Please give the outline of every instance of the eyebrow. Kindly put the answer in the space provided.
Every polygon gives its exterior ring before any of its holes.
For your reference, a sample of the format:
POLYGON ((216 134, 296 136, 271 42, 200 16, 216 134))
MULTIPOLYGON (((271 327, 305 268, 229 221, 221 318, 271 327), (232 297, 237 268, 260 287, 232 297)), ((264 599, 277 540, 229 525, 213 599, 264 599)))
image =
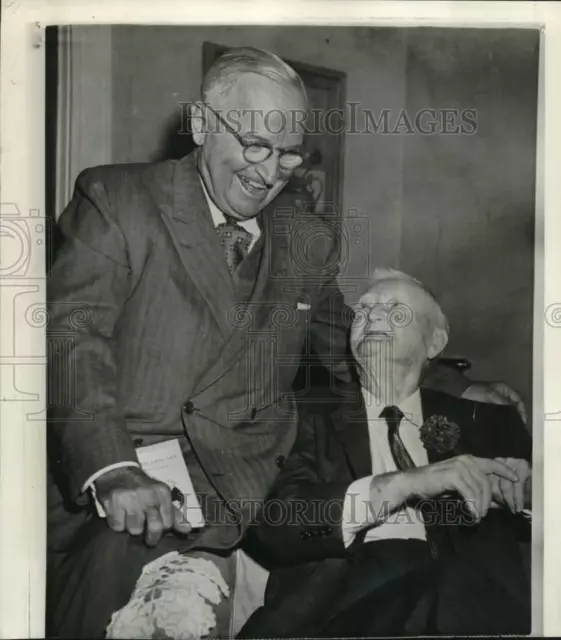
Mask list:
POLYGON ((286 147, 276 147, 267 140, 258 134, 252 132, 248 132, 240 136, 244 141, 248 141, 245 139, 249 138, 270 147, 282 152, 287 151, 302 151, 302 145, 293 145, 286 147))
POLYGON ((400 303, 397 299, 393 298, 389 299, 391 300, 382 301, 378 300, 379 301, 359 301, 359 305, 364 308, 370 308, 375 305, 385 305, 400 304, 400 303))

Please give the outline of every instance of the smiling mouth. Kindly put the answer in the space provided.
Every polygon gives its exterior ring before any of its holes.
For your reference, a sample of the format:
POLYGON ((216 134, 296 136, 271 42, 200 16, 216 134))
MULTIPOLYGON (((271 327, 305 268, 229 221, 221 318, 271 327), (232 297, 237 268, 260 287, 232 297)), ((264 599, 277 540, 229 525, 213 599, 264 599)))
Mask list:
POLYGON ((268 190, 267 186, 260 182, 255 181, 240 175, 237 176, 239 181, 244 192, 250 196, 260 198, 266 194, 268 190))
POLYGON ((390 331, 370 331, 364 333, 364 339, 370 341, 382 341, 391 339, 394 334, 390 331))

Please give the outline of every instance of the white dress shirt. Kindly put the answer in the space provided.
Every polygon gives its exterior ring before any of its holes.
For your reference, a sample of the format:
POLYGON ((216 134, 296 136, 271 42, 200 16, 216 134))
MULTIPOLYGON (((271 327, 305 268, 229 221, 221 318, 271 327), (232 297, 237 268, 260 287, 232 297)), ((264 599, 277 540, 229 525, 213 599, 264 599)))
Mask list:
MULTIPOLYGON (((385 418, 379 416, 383 408, 367 390, 363 388, 363 394, 367 415, 372 465, 372 475, 354 481, 349 487, 345 497, 343 513, 343 538, 345 545, 349 546, 358 532, 369 526, 373 515, 370 509, 370 484, 374 476, 397 471, 388 441, 388 426, 385 418)), ((426 540, 426 532, 420 513, 415 509, 405 506, 389 516, 385 522, 377 526, 371 526, 365 537, 365 541, 388 539, 403 539, 410 538, 426 540)), ((420 392, 416 392, 397 405, 404 415, 399 427, 399 435, 416 466, 424 466, 428 464, 427 452, 420 439, 419 429, 423 422, 420 392)))
MULTIPOLYGON (((386 521, 377 526, 373 526, 373 514, 370 506, 370 484, 374 476, 397 471, 388 441, 388 426, 385 419, 378 416, 383 408, 366 389, 362 389, 367 414, 372 466, 372 475, 354 481, 348 488, 344 502, 342 526, 343 539, 345 546, 349 546, 358 532, 365 528, 369 528, 364 541, 388 539, 404 539, 408 538, 426 540, 426 532, 420 512, 410 507, 404 507, 390 515, 386 521)), ((426 466, 428 462, 427 452, 422 443, 419 430, 424 421, 420 393, 418 389, 416 392, 397 405, 404 415, 399 428, 400 438, 416 466, 426 466)), ((525 508, 521 512, 524 517, 531 518, 532 512, 531 508, 525 508)), ((490 508, 502 508, 498 504, 492 501, 490 508)))
MULTIPOLYGON (((139 463, 130 461, 126 461, 110 465, 99 470, 87 479, 82 488, 82 492, 86 492, 90 488, 95 499, 95 485, 93 484, 99 477, 108 472, 118 468, 129 467, 140 467, 139 463)), ((250 243, 248 253, 252 250, 254 246, 261 234, 261 230, 257 222, 256 217, 242 221, 236 221, 239 225, 252 235, 252 239, 250 243)), ((226 222, 226 218, 224 214, 215 204, 210 197, 202 179, 201 183, 213 221, 215 227, 222 223, 226 222)), ((95 500, 99 513, 100 507, 95 500)))
MULTIPOLYGON (((249 248, 248 253, 250 252, 262 233, 255 217, 241 221, 236 219, 236 223, 253 235, 249 248)), ((216 205, 212 200, 209 195, 202 179, 201 178, 201 183, 211 214, 215 227, 222 223, 226 222, 226 218, 224 214, 216 205)))

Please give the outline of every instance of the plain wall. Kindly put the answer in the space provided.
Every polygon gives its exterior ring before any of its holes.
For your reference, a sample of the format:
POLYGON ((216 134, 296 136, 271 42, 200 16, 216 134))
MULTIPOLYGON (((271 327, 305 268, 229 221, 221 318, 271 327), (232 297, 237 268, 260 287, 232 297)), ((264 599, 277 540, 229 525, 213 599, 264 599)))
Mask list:
POLYGON ((535 143, 537 94, 538 32, 517 30, 399 29, 395 28, 297 27, 159 27, 117 26, 111 28, 112 162, 134 162, 161 159, 177 141, 178 103, 198 98, 202 72, 202 46, 205 41, 228 46, 249 45, 265 48, 290 59, 347 73, 347 102, 357 102, 377 114, 388 108, 394 118, 404 108, 410 116, 425 108, 477 109, 478 131, 471 135, 347 134, 345 141, 343 211, 357 210, 362 238, 351 238, 352 250, 341 279, 351 303, 368 271, 376 264, 399 268, 421 279, 437 293, 453 327, 448 352, 473 360, 472 378, 503 379, 520 391, 527 402, 531 402, 535 143))
POLYGON ((407 112, 414 113, 428 105, 437 108, 473 108, 477 110, 477 133, 470 135, 407 136, 404 145, 402 215, 400 268, 415 275, 434 290, 448 316, 452 329, 448 351, 466 356, 473 361, 472 378, 505 379, 523 394, 528 403, 532 397, 532 335, 534 264, 534 212, 538 47, 538 31, 464 30, 460 33, 442 29, 433 29, 429 39, 426 31, 410 31, 407 49, 407 112))

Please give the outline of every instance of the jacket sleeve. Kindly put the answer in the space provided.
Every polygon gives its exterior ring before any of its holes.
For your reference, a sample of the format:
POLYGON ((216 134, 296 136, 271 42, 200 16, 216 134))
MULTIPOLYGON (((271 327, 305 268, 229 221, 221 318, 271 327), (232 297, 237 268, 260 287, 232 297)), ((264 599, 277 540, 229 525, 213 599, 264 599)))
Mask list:
POLYGON ((47 286, 49 317, 48 331, 49 437, 50 457, 61 489, 71 501, 82 503, 88 499, 82 493, 83 483, 102 468, 124 462, 137 462, 134 445, 128 433, 118 397, 119 378, 115 349, 119 317, 131 288, 131 271, 128 264, 126 241, 112 211, 108 190, 102 178, 108 171, 93 169, 84 171, 77 179, 72 200, 60 217, 59 224, 64 240, 53 264, 47 286))
POLYGON ((344 297, 337 280, 340 264, 340 246, 338 225, 317 219, 318 226, 315 237, 324 241, 325 245, 321 268, 315 265, 314 272, 310 274, 312 280, 321 277, 322 282, 310 322, 309 331, 310 350, 318 359, 321 365, 343 380, 350 380, 352 358, 349 347, 349 331, 352 320, 350 307, 345 304, 344 297))
POLYGON ((474 403, 476 419, 482 433, 482 447, 481 456, 486 452, 492 457, 510 457, 524 459, 532 464, 532 436, 522 421, 515 407, 510 405, 496 405, 481 403, 474 403))
POLYGON ((320 297, 314 313, 310 327, 310 335, 312 351, 317 355, 322 365, 331 371, 337 377, 344 380, 351 380, 352 357, 349 347, 349 329, 351 314, 351 309, 345 304, 343 295, 335 277, 322 287, 320 297))
POLYGON ((344 498, 350 482, 326 481, 319 476, 316 455, 314 416, 300 418, 296 442, 267 499, 260 514, 259 520, 253 532, 261 548, 273 563, 279 565, 289 565, 332 557, 343 557, 347 552, 343 541, 342 524, 344 498))

